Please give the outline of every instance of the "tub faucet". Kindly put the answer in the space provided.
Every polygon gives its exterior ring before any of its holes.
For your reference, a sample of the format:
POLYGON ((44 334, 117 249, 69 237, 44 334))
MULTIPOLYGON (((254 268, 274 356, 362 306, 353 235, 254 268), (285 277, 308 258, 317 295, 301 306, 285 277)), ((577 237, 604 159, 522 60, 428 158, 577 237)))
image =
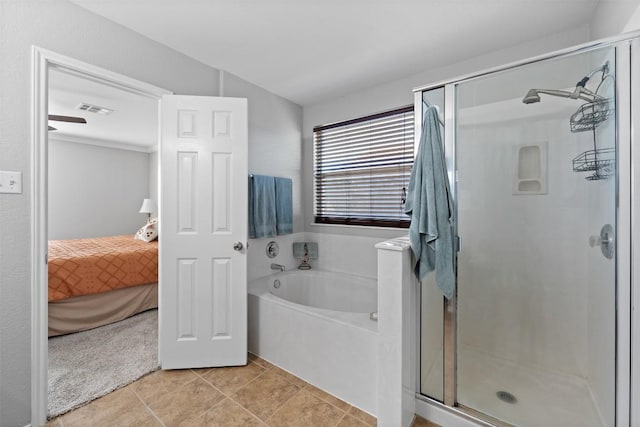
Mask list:
POLYGON ((278 271, 284 272, 285 270, 285 266, 280 264, 272 263, 271 265, 271 269, 274 270, 280 270, 278 271))

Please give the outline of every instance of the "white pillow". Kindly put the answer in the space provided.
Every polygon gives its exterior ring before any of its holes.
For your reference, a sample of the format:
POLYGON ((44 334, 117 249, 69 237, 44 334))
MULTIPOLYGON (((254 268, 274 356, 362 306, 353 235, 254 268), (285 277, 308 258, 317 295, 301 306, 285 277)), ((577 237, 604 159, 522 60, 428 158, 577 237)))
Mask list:
POLYGON ((153 218, 150 222, 145 225, 138 230, 133 238, 146 242, 150 242, 158 238, 158 229, 157 218, 153 218))

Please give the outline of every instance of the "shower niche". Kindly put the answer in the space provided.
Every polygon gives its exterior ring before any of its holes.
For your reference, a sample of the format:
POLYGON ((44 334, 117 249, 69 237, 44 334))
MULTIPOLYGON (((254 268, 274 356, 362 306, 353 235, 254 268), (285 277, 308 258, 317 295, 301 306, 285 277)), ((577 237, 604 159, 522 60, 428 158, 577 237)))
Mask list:
POLYGON ((541 195, 547 193, 547 142, 545 142, 517 145, 513 147, 512 161, 513 165, 512 194, 517 195, 541 195))

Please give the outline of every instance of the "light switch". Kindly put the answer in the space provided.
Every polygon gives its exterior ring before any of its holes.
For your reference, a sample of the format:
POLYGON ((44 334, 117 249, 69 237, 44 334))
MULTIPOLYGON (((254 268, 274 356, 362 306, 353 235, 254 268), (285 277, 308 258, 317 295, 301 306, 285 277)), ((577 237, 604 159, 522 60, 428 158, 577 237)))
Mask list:
POLYGON ((22 172, 14 171, 0 171, 0 193, 5 193, 22 194, 22 172))

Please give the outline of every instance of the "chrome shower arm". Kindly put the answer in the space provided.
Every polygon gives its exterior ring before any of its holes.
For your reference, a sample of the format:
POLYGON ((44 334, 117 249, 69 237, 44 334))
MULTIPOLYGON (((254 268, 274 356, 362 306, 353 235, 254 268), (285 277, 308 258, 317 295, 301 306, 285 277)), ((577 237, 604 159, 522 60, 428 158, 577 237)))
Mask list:
POLYGON ((534 89, 535 93, 538 94, 545 94, 554 96, 558 97, 571 98, 573 94, 573 92, 551 89, 534 89))
POLYGON ((573 92, 566 91, 562 90, 548 89, 534 89, 535 93, 540 94, 545 94, 553 96, 574 99, 581 99, 588 102, 594 102, 606 99, 581 86, 577 86, 573 92))
POLYGON ((602 72, 603 74, 602 80, 600 84, 609 76, 609 62, 607 61, 601 66, 591 71, 590 73, 577 83, 573 91, 569 91, 553 89, 530 89, 522 100, 523 103, 530 104, 540 102, 540 95, 541 93, 553 96, 574 99, 580 99, 588 102, 589 103, 597 103, 608 99, 597 94, 598 90, 597 88, 595 93, 585 87, 587 83, 596 73, 602 72))

